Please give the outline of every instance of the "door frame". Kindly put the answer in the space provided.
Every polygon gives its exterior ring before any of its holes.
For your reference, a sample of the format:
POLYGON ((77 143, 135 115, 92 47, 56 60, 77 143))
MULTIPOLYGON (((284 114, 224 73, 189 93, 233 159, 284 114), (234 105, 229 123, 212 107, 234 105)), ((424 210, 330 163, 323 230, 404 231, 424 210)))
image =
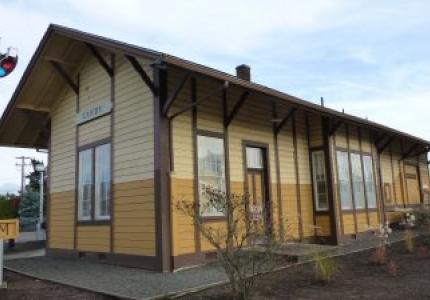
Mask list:
POLYGON ((404 184, 406 197, 408 203, 407 206, 409 207, 413 206, 420 205, 423 203, 423 196, 421 190, 421 182, 420 171, 418 163, 416 163, 408 161, 404 161, 403 166, 403 173, 405 185, 404 184), (420 197, 420 203, 418 204, 410 204, 409 198, 408 187, 406 169, 407 166, 414 167, 416 171, 416 178, 418 186, 418 193, 420 197))
MULTIPOLYGON (((246 152, 246 148, 249 147, 259 148, 263 150, 263 158, 264 176, 263 181, 264 183, 265 201, 263 209, 263 214, 265 218, 265 224, 267 233, 272 233, 273 225, 273 206, 272 208, 271 186, 269 152, 269 144, 254 141, 246 140, 242 140, 242 148, 244 183, 244 192, 248 194, 248 172, 246 152)), ((248 211, 249 203, 247 209, 248 211)))

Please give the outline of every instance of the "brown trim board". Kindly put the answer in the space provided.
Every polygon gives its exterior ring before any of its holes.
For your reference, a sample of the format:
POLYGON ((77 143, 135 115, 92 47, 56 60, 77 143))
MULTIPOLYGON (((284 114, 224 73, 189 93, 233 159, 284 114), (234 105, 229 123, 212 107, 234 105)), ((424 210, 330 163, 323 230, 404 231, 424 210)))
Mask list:
POLYGON ((172 270, 172 262, 171 257, 172 251, 171 247, 172 239, 170 196, 171 192, 170 179, 170 144, 169 132, 170 130, 169 121, 162 113, 162 109, 167 97, 167 68, 159 65, 153 65, 153 82, 158 93, 154 95, 154 180, 155 188, 154 192, 155 210, 156 229, 155 233, 156 237, 156 251, 157 255, 160 259, 160 270, 164 272, 168 272, 172 270))

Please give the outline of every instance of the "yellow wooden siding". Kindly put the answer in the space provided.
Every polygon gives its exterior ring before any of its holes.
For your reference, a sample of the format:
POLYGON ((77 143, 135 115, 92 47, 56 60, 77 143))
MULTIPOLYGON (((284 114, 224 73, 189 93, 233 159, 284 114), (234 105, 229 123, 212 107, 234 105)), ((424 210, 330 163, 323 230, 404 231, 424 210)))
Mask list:
POLYGON ((351 213, 344 213, 343 216, 343 234, 347 235, 348 234, 355 234, 355 226, 354 215, 351 213))
POLYGON ((317 216, 316 217, 316 224, 317 228, 316 232, 318 236, 330 236, 331 232, 331 225, 330 216, 326 215, 319 215, 317 216))
POLYGON ((381 223, 379 219, 379 215, 378 212, 372 212, 374 211, 370 212, 369 213, 369 225, 370 229, 371 229, 375 230, 379 228, 379 226, 381 223))
POLYGON ((347 148, 348 144, 347 145, 347 140, 346 129, 345 125, 341 125, 337 130, 335 136, 336 143, 336 147, 338 147, 347 148))
POLYGON ((172 205, 171 209, 172 221, 172 250, 174 257, 183 254, 195 252, 196 248, 195 232, 192 217, 181 211, 177 207, 178 202, 194 203, 194 183, 192 179, 188 179, 172 178, 171 183, 171 193, 172 205))
POLYGON ((373 144, 369 130, 364 128, 360 128, 361 142, 362 151, 364 152, 371 153, 372 149, 372 142, 373 144))
MULTIPOLYGON (((197 128, 202 130, 206 130, 216 132, 223 132, 223 110, 221 92, 220 90, 219 92, 202 103, 198 105, 197 112, 197 128)), ((212 94, 214 90, 218 89, 221 83, 211 80, 198 78, 196 83, 197 89, 196 97, 198 99, 207 95, 212 94)))
POLYGON ((322 119, 320 116, 313 114, 309 113, 308 116, 309 131, 310 141, 310 147, 319 147, 324 145, 323 136, 322 123, 322 119))
POLYGON ((152 178, 145 180, 120 183, 114 185, 114 193, 115 197, 114 206, 114 253, 137 255, 155 256, 155 214, 154 191, 154 182, 152 178))
POLYGON ((76 118, 76 96, 72 90, 66 88, 65 92, 59 100, 59 103, 51 114, 51 154, 50 193, 71 191, 74 190, 75 184, 75 158, 76 154, 75 150, 76 118))
POLYGON ((104 252, 109 252, 110 248, 110 225, 102 225, 98 226, 90 225, 86 226, 82 225, 78 225, 76 235, 77 233, 77 251, 104 252))
POLYGON ((350 125, 348 126, 349 138, 349 146, 351 150, 360 151, 359 141, 358 128, 355 126, 350 125))
POLYGON ((112 116, 108 115, 103 117, 89 122, 84 124, 79 127, 79 146, 82 146, 88 144, 107 138, 111 137, 111 117, 112 116))
MULTIPOLYGON (((422 187, 427 186, 427 188, 430 188, 429 167, 427 163, 427 155, 423 155, 420 159, 419 166, 420 175, 422 187)), ((423 193, 423 202, 426 204, 430 204, 430 194, 426 193, 423 193)))
POLYGON ((309 156, 308 140, 306 124, 305 113, 298 111, 295 116, 296 126, 297 154, 299 177, 301 212, 301 216, 303 227, 303 235, 306 237, 313 236, 315 232, 314 228, 313 203, 310 167, 309 156))
POLYGON ((356 216, 357 220, 357 232, 364 232, 369 230, 369 225, 367 219, 367 213, 365 212, 357 212, 356 216))
POLYGON ((384 192, 384 196, 385 204, 391 205, 395 205, 393 186, 393 181, 391 163, 391 159, 390 152, 388 151, 383 151, 380 155, 380 164, 382 179, 382 184, 383 184, 382 188, 384 192), (385 185, 389 183, 389 188, 391 196, 391 199, 387 199, 387 198, 385 194, 385 185))
MULTIPOLYGON (((82 111, 88 108, 101 102, 109 101, 111 100, 110 79, 109 75, 107 73, 99 63, 94 56, 88 53, 80 67, 80 87, 79 91, 80 93, 80 97, 79 110, 82 111)), ((100 50, 101 55, 106 55, 104 51, 100 50)), ((110 58, 105 56, 106 61, 110 62, 110 58)))
POLYGON ((278 137, 278 141, 281 181, 282 201, 281 201, 283 213, 283 221, 285 229, 286 237, 287 238, 299 239, 299 225, 298 227, 299 217, 297 211, 297 202, 296 181, 294 157, 294 150, 292 130, 292 123, 290 120, 280 133, 278 137))
MULTIPOLYGON (((149 179, 154 177, 154 143, 153 102, 153 97, 152 93, 126 59, 122 56, 117 56, 115 82, 114 135, 114 182, 119 183, 132 181, 149 179)), ((152 71, 147 60, 139 61, 146 71, 151 77, 152 71)))
POLYGON ((74 229, 73 231, 75 211, 74 212, 75 195, 74 191, 67 192, 51 193, 50 195, 49 202, 50 212, 48 242, 49 248, 73 249, 74 245, 74 229))

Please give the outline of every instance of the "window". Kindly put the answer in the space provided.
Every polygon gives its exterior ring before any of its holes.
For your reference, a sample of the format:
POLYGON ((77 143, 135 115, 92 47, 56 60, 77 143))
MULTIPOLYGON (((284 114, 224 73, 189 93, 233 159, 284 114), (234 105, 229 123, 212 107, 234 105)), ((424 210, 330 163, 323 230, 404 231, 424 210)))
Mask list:
POLYGON ((352 184, 353 192, 354 196, 355 206, 358 209, 362 209, 366 208, 366 202, 364 188, 363 175, 361 161, 361 155, 356 153, 351 153, 351 162, 352 184))
POLYGON ((342 209, 352 209, 352 205, 351 188, 349 172, 349 166, 348 153, 343 151, 337 151, 338 178, 339 182, 338 181, 342 209))
POLYGON ((111 192, 111 144, 104 144, 93 148, 84 150, 79 153, 79 170, 78 193, 78 217, 79 221, 104 220, 110 220, 111 192))
POLYGON ((111 188, 111 161, 110 144, 107 144, 100 146, 95 149, 95 215, 96 219, 110 219, 111 188))
POLYGON ((315 206, 317 211, 328 211, 328 200, 327 187, 325 167, 325 159, 323 151, 313 151, 312 154, 312 161, 313 183, 315 206))
POLYGON ((92 189, 93 185, 92 178, 93 180, 92 167, 92 150, 90 149, 79 153, 79 187, 78 191, 79 199, 79 205, 78 212, 79 220, 91 220, 92 189))
POLYGON ((247 168, 254 169, 263 169, 263 151, 261 148, 251 147, 246 147, 246 152, 247 168))
POLYGON ((197 139, 198 155, 198 176, 199 190, 200 212, 201 216, 222 216, 223 212, 217 210, 214 206, 210 205, 209 200, 205 193, 206 188, 210 187, 216 190, 226 192, 225 172, 224 142, 222 138, 211 137, 207 136, 199 135, 197 139))
POLYGON ((366 193, 368 204, 368 208, 375 208, 377 207, 376 198, 376 192, 374 178, 372 157, 368 155, 363 155, 364 180, 365 180, 366 193))

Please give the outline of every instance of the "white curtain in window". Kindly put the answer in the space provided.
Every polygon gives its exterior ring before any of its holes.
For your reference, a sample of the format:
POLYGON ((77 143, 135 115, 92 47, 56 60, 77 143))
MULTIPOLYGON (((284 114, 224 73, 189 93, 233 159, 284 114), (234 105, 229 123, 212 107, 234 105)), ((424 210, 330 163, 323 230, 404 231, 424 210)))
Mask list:
POLYGON ((351 186, 350 181, 349 170, 348 153, 343 151, 337 151, 337 159, 338 175, 339 183, 338 181, 342 209, 352 209, 352 205, 351 186))
POLYGON ((364 154, 363 158, 364 176, 368 206, 370 208, 377 208, 376 197, 375 183, 374 181, 373 168, 372 157, 364 154))
POLYGON ((260 148, 252 147, 248 147, 247 146, 246 151, 247 168, 259 169, 263 169, 263 150, 260 148))
POLYGON ((352 173, 353 189, 355 205, 357 209, 364 209, 365 207, 365 197, 363 177, 360 154, 355 153, 351 153, 351 161, 352 173))
POLYGON ((197 140, 198 144, 198 174, 199 190, 200 212, 202 216, 218 216, 223 215, 223 212, 217 209, 217 208, 210 204, 205 192, 207 187, 223 192, 226 192, 225 173, 224 140, 221 138, 212 137, 199 135, 197 140))
POLYGON ((99 146, 95 148, 95 215, 96 219, 110 219, 111 192, 111 144, 104 144, 106 145, 99 146))
POLYGON ((89 150, 81 151, 79 154, 79 170, 78 199, 78 220, 91 220, 91 213, 92 191, 92 151, 90 148, 89 150))
POLYGON ((317 211, 324 211, 328 210, 328 202, 327 187, 325 167, 324 151, 313 151, 312 154, 312 164, 314 192, 315 204, 317 211))

